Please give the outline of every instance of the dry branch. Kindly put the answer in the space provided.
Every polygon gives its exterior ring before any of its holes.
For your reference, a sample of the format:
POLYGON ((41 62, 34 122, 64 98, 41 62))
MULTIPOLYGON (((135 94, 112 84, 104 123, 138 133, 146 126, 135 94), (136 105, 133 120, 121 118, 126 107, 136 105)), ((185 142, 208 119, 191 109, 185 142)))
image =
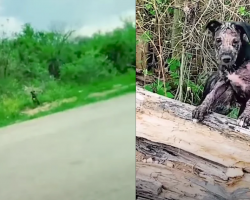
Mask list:
POLYGON ((141 39, 141 37, 143 33, 143 31, 139 28, 137 28, 136 31, 136 38, 138 42, 138 44, 136 46, 136 68, 139 69, 147 69, 146 63, 147 59, 147 43, 141 39))
MULTIPOLYGON (((137 180, 158 181, 158 186, 162 185, 162 191, 159 195, 145 190, 137 190, 137 194, 141 197, 149 199, 222 199, 240 199, 238 191, 231 193, 237 189, 250 187, 250 130, 238 127, 235 120, 214 113, 207 116, 203 123, 194 123, 191 119, 191 113, 194 107, 147 91, 137 86, 136 103, 136 118, 137 122, 136 129, 137 170, 137 180), (232 197, 237 193, 236 197, 232 197)), ((153 183, 146 183, 152 186, 153 183)), ((244 188, 240 192, 244 193, 244 188)), ((250 199, 249 193, 247 199, 250 199)))

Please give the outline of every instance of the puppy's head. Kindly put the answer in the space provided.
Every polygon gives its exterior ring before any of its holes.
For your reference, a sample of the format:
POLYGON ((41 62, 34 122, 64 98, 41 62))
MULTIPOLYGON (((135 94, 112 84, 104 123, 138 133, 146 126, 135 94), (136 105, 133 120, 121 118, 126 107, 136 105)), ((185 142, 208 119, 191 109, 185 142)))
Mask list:
POLYGON ((243 42, 243 37, 245 33, 250 39, 250 32, 246 31, 247 26, 246 23, 242 22, 220 22, 215 20, 211 20, 206 26, 206 30, 207 29, 212 32, 216 54, 216 57, 219 64, 227 66, 230 66, 234 65, 238 57, 238 55, 242 46, 243 42), (243 26, 246 25, 245 27, 243 26))

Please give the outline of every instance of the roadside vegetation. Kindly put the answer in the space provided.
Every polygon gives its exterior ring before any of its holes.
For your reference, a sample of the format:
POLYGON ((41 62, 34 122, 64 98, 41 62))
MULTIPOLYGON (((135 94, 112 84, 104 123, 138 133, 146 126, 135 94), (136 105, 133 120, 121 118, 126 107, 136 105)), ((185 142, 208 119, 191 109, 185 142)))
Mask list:
POLYGON ((112 32, 104 34, 98 33, 91 37, 72 37, 70 32, 65 34, 54 32, 45 32, 37 31, 28 24, 24 26, 22 32, 18 33, 14 38, 5 38, 0 40, 0 126, 4 126, 15 122, 33 118, 50 113, 97 101, 128 92, 135 92, 135 66, 136 58, 135 47, 136 43, 135 38, 135 27, 129 23, 125 23, 123 28, 117 29, 112 32), (33 101, 31 93, 35 94, 33 101))

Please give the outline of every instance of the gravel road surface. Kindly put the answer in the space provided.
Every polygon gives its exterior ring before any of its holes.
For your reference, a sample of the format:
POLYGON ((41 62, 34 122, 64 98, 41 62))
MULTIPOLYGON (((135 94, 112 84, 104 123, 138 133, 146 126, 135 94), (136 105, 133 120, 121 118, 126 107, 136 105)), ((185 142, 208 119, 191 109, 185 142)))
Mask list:
POLYGON ((0 129, 0 199, 3 200, 131 200, 135 199, 135 94, 129 94, 113 99, 54 114, 33 120, 10 126, 0 129))

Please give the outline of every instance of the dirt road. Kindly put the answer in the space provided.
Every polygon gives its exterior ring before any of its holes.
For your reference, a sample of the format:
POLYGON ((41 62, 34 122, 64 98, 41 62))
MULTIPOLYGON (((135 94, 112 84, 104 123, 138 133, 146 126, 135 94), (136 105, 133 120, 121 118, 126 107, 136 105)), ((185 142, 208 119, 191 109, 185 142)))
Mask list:
POLYGON ((130 94, 121 97, 55 114, 41 118, 14 125, 0 129, 0 200, 99 200, 131 200, 135 198, 135 94, 130 94))

